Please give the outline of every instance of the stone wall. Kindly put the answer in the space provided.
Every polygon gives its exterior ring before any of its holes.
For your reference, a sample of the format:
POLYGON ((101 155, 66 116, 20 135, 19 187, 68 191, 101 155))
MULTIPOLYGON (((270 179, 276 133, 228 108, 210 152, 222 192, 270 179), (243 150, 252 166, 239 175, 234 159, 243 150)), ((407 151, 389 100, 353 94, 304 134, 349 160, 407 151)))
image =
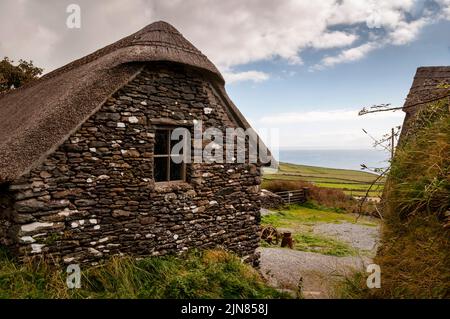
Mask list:
POLYGON ((285 204, 285 202, 282 197, 265 189, 262 189, 260 194, 261 206, 262 208, 269 209, 277 209, 282 208, 285 204))
POLYGON ((10 185, 6 184, 0 184, 0 245, 7 246, 12 244, 11 239, 11 235, 9 234, 10 230, 13 230, 12 225, 13 227, 14 203, 14 197, 8 190, 10 185))
POLYGON ((10 187, 16 198, 14 219, 16 243, 14 247, 22 257, 44 254, 64 263, 93 262, 116 254, 147 255, 161 255, 180 252, 193 248, 211 248, 220 245, 237 253, 251 262, 257 263, 256 250, 259 240, 260 203, 259 199, 260 169, 258 165, 242 164, 189 164, 186 182, 155 184, 153 178, 153 152, 156 123, 166 123, 181 125, 191 128, 193 121, 202 119, 205 127, 215 126, 222 129, 234 125, 221 100, 215 93, 208 81, 195 71, 181 66, 171 66, 162 64, 148 66, 133 80, 105 102, 99 111, 90 118, 38 167, 13 183, 10 187))

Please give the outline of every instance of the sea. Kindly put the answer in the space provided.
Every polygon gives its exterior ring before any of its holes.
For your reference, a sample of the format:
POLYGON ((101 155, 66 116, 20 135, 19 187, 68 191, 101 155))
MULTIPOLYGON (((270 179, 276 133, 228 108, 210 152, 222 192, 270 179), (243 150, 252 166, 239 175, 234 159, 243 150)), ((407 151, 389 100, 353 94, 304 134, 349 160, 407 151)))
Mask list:
POLYGON ((347 150, 316 150, 294 149, 280 149, 278 156, 274 154, 277 159, 281 162, 313 166, 344 169, 361 170, 361 164, 365 164, 367 167, 374 168, 382 168, 388 166, 389 153, 385 151, 375 149, 347 150))

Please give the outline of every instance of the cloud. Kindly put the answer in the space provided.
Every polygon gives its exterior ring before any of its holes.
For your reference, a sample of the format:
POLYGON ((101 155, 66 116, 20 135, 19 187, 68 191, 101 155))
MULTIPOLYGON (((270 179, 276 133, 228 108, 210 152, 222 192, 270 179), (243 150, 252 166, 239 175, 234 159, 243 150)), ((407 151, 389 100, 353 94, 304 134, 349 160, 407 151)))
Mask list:
MULTIPOLYGON (((352 121, 362 117, 358 117, 359 110, 353 110, 337 109, 339 110, 319 111, 293 112, 275 114, 263 117, 257 122, 264 124, 278 125, 289 124, 318 123, 344 121, 352 121)), ((403 116, 400 112, 385 112, 371 115, 374 118, 378 119, 395 118, 399 118, 403 116)))
POLYGON ((259 71, 247 71, 243 72, 239 72, 235 73, 231 72, 223 72, 223 75, 227 83, 230 84, 238 82, 247 81, 252 81, 258 83, 266 80, 269 79, 269 74, 259 71))
POLYGON ((313 48, 322 49, 326 49, 343 47, 348 46, 354 43, 358 39, 358 35, 339 31, 334 32, 328 32, 324 33, 319 37, 313 40, 311 44, 313 48))
POLYGON ((371 148, 373 142, 370 137, 363 133, 362 129, 367 130, 370 134, 376 138, 380 138, 394 127, 402 124, 404 116, 404 112, 394 112, 376 113, 363 116, 358 116, 358 110, 346 109, 336 109, 325 111, 311 111, 268 114, 258 119, 250 121, 253 127, 260 132, 264 132, 270 129, 278 129, 279 141, 275 144, 280 147, 299 148, 350 149, 366 149, 371 148))
MULTIPOLYGON (((324 0, 318 1, 294 0, 227 0, 169 0, 165 1, 147 0, 77 0, 82 12, 82 28, 78 30, 68 30, 65 24, 67 16, 66 9, 73 0, 1 0, 0 5, 0 45, 1 53, 16 59, 20 58, 31 59, 49 71, 130 34, 156 20, 164 20, 170 22, 201 50, 225 73, 247 64, 279 58, 294 64, 303 64, 302 53, 308 49, 322 50, 337 49, 342 50, 335 57, 325 56, 321 68, 364 58, 373 50, 388 44, 401 45, 409 43, 417 37, 423 27, 439 19, 450 18, 450 0, 324 0), (368 33, 369 37, 362 36, 361 29, 368 33), (374 33, 378 36, 374 42, 374 33)), ((231 79, 251 78, 261 80, 263 76, 245 74, 231 75, 231 79)))
POLYGON ((389 39, 393 45, 402 45, 407 44, 411 42, 416 38, 420 31, 423 27, 432 21, 426 18, 424 18, 408 23, 403 21, 399 23, 395 29, 391 31, 389 35, 389 39))
POLYGON ((326 57, 318 64, 311 68, 313 71, 314 69, 319 70, 336 65, 337 64, 359 60, 363 58, 370 52, 376 49, 380 45, 375 42, 371 42, 352 48, 342 51, 339 55, 326 57))

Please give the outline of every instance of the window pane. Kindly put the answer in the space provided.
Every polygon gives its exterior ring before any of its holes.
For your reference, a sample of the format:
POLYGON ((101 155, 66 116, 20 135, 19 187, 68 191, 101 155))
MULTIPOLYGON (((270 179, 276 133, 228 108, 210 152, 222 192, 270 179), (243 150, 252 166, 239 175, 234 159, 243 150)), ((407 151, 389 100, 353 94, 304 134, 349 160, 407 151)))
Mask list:
POLYGON ((154 157, 154 176, 155 182, 167 181, 168 169, 168 158, 166 157, 154 157))
POLYGON ((183 172, 184 163, 181 161, 182 157, 177 156, 173 156, 170 163, 171 167, 170 168, 170 180, 182 180, 184 179, 183 172))
POLYGON ((177 131, 174 135, 172 140, 172 132, 174 132, 175 131, 170 131, 170 136, 169 134, 171 148, 170 149, 171 154, 174 155, 182 155, 188 147, 187 142, 188 138, 186 135, 186 131, 183 131, 181 135, 179 131, 177 131))
POLYGON ((169 146, 169 131, 167 130, 156 130, 155 137, 155 154, 158 155, 168 154, 169 152, 168 148, 169 146))

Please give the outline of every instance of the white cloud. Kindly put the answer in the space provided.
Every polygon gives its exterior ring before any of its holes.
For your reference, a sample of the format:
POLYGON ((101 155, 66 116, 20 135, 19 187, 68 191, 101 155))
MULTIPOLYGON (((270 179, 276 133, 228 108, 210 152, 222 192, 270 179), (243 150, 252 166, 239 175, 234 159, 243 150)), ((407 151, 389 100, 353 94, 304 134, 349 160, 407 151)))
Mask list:
MULTIPOLYGON (((291 124, 314 123, 332 122, 341 121, 352 121, 361 118, 358 114, 359 110, 353 110, 337 109, 339 110, 319 111, 293 112, 279 113, 262 117, 258 123, 276 125, 291 124)), ((394 118, 398 118, 403 115, 398 112, 381 112, 376 114, 370 115, 373 118, 379 119, 394 118)))
POLYGON ((436 0, 439 5, 440 5, 441 11, 441 18, 445 19, 450 20, 450 0, 436 0))
POLYGON ((283 148, 287 147, 292 148, 312 148, 347 149, 351 148, 356 149, 366 149, 371 148, 373 142, 370 137, 363 133, 362 129, 366 129, 370 134, 377 138, 382 137, 385 133, 389 132, 391 128, 402 124, 404 113, 400 111, 396 112, 392 112, 376 113, 363 116, 358 116, 358 110, 340 109, 339 110, 319 111, 311 111, 269 114, 251 122, 252 126, 258 130, 263 132, 272 128, 277 128, 279 132, 279 141, 278 145, 283 148))
MULTIPOLYGON (((1 53, 16 59, 20 58, 31 59, 49 71, 117 40, 156 20, 169 21, 210 58, 224 72, 245 64, 272 59, 278 57, 294 64, 302 64, 302 52, 309 48, 320 50, 341 48, 342 52, 335 57, 326 57, 320 66, 324 67, 361 59, 376 48, 383 47, 373 41, 370 28, 383 29, 378 43, 402 45, 414 40, 426 24, 438 18, 423 19, 423 12, 419 9, 426 2, 434 1, 442 6, 432 14, 450 19, 450 0, 325 0, 318 1, 300 0, 245 0, 183 0, 160 1, 148 0, 78 0, 82 15, 82 27, 79 31, 65 28, 66 8, 73 0, 50 0, 32 1, 1 0, 0 5, 0 45, 1 53), (358 33, 364 23, 369 29, 369 40, 362 39, 358 33), (413 15, 417 12, 422 12, 418 17, 413 15)), ((252 77, 249 75, 235 75, 234 78, 252 77)), ((262 79, 261 74, 253 78, 262 79)))
POLYGON ((409 23, 401 21, 394 30, 390 32, 389 37, 392 44, 397 45, 402 45, 407 44, 411 42, 416 38, 420 31, 424 26, 430 22, 430 19, 423 18, 409 23))
POLYGON ((316 65, 311 69, 322 69, 326 67, 330 67, 337 64, 359 60, 363 58, 370 52, 376 49, 380 45, 375 42, 369 42, 362 45, 352 48, 344 50, 338 55, 334 56, 325 57, 321 62, 321 63, 316 65))
POLYGON ((230 72, 223 72, 223 75, 225 79, 228 84, 245 81, 252 81, 258 83, 266 80, 269 79, 269 74, 259 71, 245 71, 243 72, 236 72, 238 73, 230 72))
POLYGON ((313 40, 311 44, 314 48, 321 49, 325 49, 343 47, 348 46, 354 43, 358 39, 358 35, 339 31, 334 32, 328 32, 324 33, 319 37, 313 40))

